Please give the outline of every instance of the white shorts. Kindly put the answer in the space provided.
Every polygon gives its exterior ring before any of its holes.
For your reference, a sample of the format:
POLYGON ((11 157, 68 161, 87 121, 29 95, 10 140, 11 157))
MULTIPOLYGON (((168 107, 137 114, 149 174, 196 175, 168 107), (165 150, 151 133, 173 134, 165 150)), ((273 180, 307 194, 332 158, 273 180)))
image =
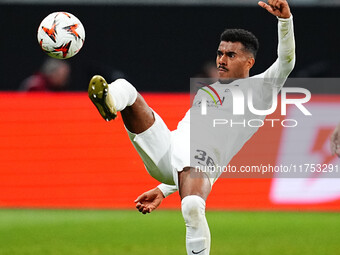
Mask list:
MULTIPOLYGON (((184 167, 195 167, 197 164, 197 159, 195 159, 194 155, 190 156, 190 130, 187 132, 176 132, 178 130, 170 131, 164 122, 158 114, 154 111, 155 122, 149 129, 139 134, 135 134, 126 129, 131 141, 141 158, 149 174, 154 178, 160 182, 171 185, 176 185, 178 188, 178 172, 182 171, 184 167)), ((211 185, 215 182, 218 177, 215 172, 212 174, 206 173, 210 180, 211 185)))

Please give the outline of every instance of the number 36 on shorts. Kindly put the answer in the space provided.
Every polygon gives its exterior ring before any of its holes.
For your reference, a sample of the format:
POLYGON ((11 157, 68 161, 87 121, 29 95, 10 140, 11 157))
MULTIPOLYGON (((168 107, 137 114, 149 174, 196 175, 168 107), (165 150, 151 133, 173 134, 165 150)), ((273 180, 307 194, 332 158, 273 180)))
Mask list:
POLYGON ((198 164, 206 166, 215 166, 215 163, 213 159, 208 155, 206 151, 198 149, 195 152, 194 157, 196 160, 198 164))

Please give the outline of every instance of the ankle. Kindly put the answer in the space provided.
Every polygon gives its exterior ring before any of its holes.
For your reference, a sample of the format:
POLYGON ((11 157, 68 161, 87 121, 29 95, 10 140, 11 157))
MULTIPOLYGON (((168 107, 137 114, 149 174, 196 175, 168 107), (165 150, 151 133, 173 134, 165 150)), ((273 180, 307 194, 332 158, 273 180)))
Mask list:
POLYGON ((133 105, 137 98, 137 91, 133 85, 126 80, 124 79, 118 79, 110 84, 109 85, 108 99, 107 102, 109 105, 112 100, 117 111, 121 111, 125 109, 128 105, 129 106, 133 105))

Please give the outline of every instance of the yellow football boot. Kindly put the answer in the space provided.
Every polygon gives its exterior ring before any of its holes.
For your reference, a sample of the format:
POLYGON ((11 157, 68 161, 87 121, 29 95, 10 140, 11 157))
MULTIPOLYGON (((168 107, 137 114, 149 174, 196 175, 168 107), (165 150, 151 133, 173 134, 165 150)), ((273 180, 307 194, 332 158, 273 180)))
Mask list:
POLYGON ((94 104, 103 118, 107 121, 109 121, 116 118, 117 116, 117 111, 114 105, 114 103, 112 99, 108 94, 108 84, 105 79, 101 76, 99 75, 94 75, 90 81, 88 89, 88 95, 93 104, 94 104))

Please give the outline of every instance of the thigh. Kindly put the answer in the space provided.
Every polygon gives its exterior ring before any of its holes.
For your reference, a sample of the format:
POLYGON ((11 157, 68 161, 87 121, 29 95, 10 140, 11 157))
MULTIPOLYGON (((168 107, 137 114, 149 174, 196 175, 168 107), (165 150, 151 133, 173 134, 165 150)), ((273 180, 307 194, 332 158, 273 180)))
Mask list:
POLYGON ((155 117, 155 121, 152 126, 140 134, 136 134, 132 133, 128 130, 127 131, 130 139, 142 160, 149 174, 154 178, 162 183, 171 184, 171 185, 175 184, 173 177, 173 171, 171 163, 171 135, 170 131, 167 127, 164 122, 157 113, 154 112, 155 117))
POLYGON ((131 106, 126 107, 122 112, 121 110, 121 114, 125 127, 131 132, 137 134, 139 134, 145 131, 151 127, 155 121, 155 117, 152 110, 147 104, 143 97, 139 94, 138 93, 135 103, 131 106))
POLYGON ((197 145, 197 144, 191 146, 190 155, 190 166, 196 169, 192 174, 194 175, 199 175, 199 173, 203 173, 206 177, 207 176, 210 181, 211 186, 212 186, 222 173, 224 168, 219 164, 220 161, 218 156, 214 153, 214 149, 211 148, 207 146, 197 145))
POLYGON ((181 198, 190 195, 197 195, 201 197, 205 200, 209 194, 215 181, 217 180, 220 175, 220 171, 215 171, 215 162, 217 162, 216 156, 214 154, 211 149, 206 148, 206 146, 201 146, 197 144, 193 144, 189 142, 189 145, 185 147, 183 145, 179 146, 180 143, 177 143, 176 150, 173 154, 172 162, 175 170, 174 177, 176 184, 178 187, 181 198))

